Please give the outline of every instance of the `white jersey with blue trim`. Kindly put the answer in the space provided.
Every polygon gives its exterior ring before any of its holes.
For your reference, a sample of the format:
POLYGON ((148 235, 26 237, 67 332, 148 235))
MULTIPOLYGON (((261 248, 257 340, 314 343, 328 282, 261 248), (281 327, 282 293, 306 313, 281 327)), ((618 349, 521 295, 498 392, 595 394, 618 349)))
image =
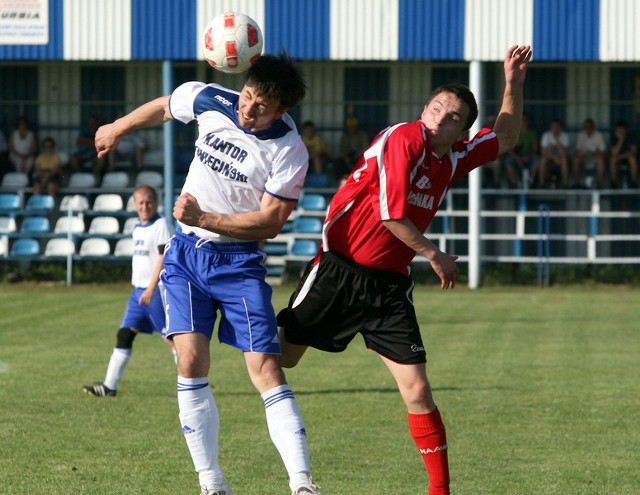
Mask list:
POLYGON ((147 288, 149 285, 154 272, 157 261, 160 255, 159 248, 168 242, 172 235, 172 230, 166 219, 157 214, 154 218, 143 224, 138 220, 132 233, 133 242, 134 246, 132 260, 132 275, 131 282, 134 287, 141 288, 147 288))
MULTIPOLYGON (((229 214, 259 211, 261 199, 265 193, 286 201, 298 201, 308 167, 308 154, 291 117, 286 113, 269 129, 253 132, 240 126, 237 115, 239 93, 215 84, 207 84, 200 82, 187 82, 176 88, 170 97, 169 108, 174 119, 186 123, 196 119, 198 124, 198 135, 195 145, 195 154, 181 192, 195 196, 202 211, 229 214)), ((220 242, 242 242, 241 240, 225 236, 178 222, 182 231, 187 234, 193 233, 202 238, 220 242)))

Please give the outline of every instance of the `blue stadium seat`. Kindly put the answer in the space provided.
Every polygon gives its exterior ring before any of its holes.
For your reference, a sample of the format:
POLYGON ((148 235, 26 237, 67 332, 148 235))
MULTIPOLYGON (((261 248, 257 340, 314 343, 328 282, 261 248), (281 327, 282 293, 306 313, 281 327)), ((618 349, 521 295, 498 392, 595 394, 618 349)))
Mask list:
POLYGON ((29 198, 25 206, 25 210, 26 214, 31 215, 45 215, 51 212, 55 206, 55 200, 52 196, 46 195, 34 195, 29 198))
POLYGON ((293 222, 293 232, 296 233, 314 234, 318 234, 322 232, 322 219, 315 217, 297 217, 293 222))
POLYGON ((298 256, 304 256, 313 257, 317 254, 318 250, 318 245, 314 240, 310 239, 295 239, 292 245, 291 250, 291 254, 298 256))
POLYGON ((49 233, 51 229, 50 222, 48 218, 43 216, 35 216, 31 217, 26 217, 23 221, 20 230, 21 233, 26 234, 33 234, 31 235, 44 234, 49 233))
POLYGON ((21 200, 19 195, 14 193, 4 193, 0 195, 0 215, 9 215, 17 213, 21 207, 21 200))
POLYGON ((327 205, 326 199, 323 195, 311 193, 312 194, 304 194, 299 202, 299 206, 302 210, 315 211, 326 211, 327 205))
POLYGON ((288 250, 288 246, 287 242, 279 241, 266 241, 264 245, 262 250, 269 256, 283 256, 287 254, 288 250))
POLYGON ((40 247, 39 243, 36 239, 30 238, 22 238, 16 240, 11 247, 10 256, 15 257, 27 257, 38 256, 40 253, 40 247))
POLYGON ((304 188, 326 188, 330 187, 331 183, 330 177, 326 174, 321 174, 311 173, 307 175, 304 184, 304 188))

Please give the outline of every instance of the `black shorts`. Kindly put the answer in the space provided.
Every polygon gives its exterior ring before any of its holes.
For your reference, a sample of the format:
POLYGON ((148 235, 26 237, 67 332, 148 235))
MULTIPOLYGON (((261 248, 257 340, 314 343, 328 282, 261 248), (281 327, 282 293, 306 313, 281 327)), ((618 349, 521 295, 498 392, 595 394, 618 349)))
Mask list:
POLYGON ((361 333, 368 348, 398 363, 411 364, 426 362, 426 355, 412 301, 413 280, 409 277, 398 273, 386 272, 365 268, 332 252, 323 252, 319 264, 314 266, 312 261, 307 267, 300 283, 290 300, 289 306, 278 313, 278 323, 284 330, 286 339, 293 344, 310 346, 327 352, 341 352, 345 349, 357 333, 361 333))

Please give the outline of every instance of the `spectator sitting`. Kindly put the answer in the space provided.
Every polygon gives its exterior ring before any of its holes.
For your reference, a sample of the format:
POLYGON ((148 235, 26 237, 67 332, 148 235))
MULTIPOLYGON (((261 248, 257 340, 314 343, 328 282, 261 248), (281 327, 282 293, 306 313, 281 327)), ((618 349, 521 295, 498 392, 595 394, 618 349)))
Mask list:
POLYGON ((560 168, 561 183, 561 187, 565 188, 568 187, 569 171, 568 155, 569 141, 569 136, 563 129, 561 122, 557 119, 553 119, 550 125, 550 129, 543 134, 541 141, 541 160, 533 167, 531 181, 536 181, 537 186, 541 188, 545 186, 548 171, 552 176, 551 187, 556 187, 556 182, 553 177, 557 177, 556 170, 560 168))
POLYGON ((587 118, 583 124, 583 129, 578 133, 572 170, 573 174, 574 185, 578 186, 582 184, 584 179, 584 168, 587 163, 595 163, 596 167, 596 187, 602 189, 605 175, 605 155, 606 145, 603 135, 597 130, 593 119, 587 118))
POLYGON ((628 131, 626 122, 621 121, 616 124, 612 141, 610 164, 610 169, 611 179, 613 187, 619 187, 623 186, 620 175, 620 164, 627 164, 629 169, 629 175, 630 187, 637 187, 638 173, 638 158, 637 156, 638 150, 635 138, 628 131))
POLYGON ((81 129, 76 142, 77 149, 70 157, 70 165, 72 173, 81 171, 85 163, 89 162, 91 164, 93 173, 98 176, 103 176, 105 169, 105 157, 98 159, 94 142, 95 134, 101 123, 99 117, 95 115, 91 115, 88 119, 86 128, 81 129))
POLYGON ((506 155, 504 161, 506 174, 509 187, 517 187, 520 179, 524 170, 526 170, 530 173, 539 160, 538 149, 538 136, 535 130, 530 127, 530 122, 528 114, 523 114, 521 126, 516 146, 506 155))
POLYGON ((34 188, 33 192, 35 196, 41 194, 46 190, 49 195, 54 197, 58 194, 61 176, 61 158, 55 148, 56 144, 53 138, 49 137, 45 137, 41 144, 42 151, 37 157, 35 161, 34 188))
POLYGON ((364 130, 360 129, 358 119, 352 116, 346 120, 345 130, 340 140, 339 148, 340 152, 340 162, 338 166, 338 175, 344 175, 350 173, 362 152, 369 144, 370 140, 368 135, 364 130))
POLYGON ((16 172, 30 174, 33 168, 34 164, 37 146, 35 135, 29 128, 28 120, 23 115, 17 119, 16 128, 10 135, 8 144, 9 154, 9 159, 13 166, 16 172))
POLYGON ((109 170, 114 170, 116 161, 125 161, 129 162, 133 170, 137 170, 142 169, 144 152, 147 149, 145 143, 137 136, 133 134, 127 134, 121 138, 115 150, 109 153, 109 170))
POLYGON ((307 149, 309 156, 310 172, 312 171, 317 174, 325 173, 325 167, 331 160, 329 146, 325 139, 318 133, 314 123, 312 121, 308 121, 303 124, 301 137, 303 142, 307 149))

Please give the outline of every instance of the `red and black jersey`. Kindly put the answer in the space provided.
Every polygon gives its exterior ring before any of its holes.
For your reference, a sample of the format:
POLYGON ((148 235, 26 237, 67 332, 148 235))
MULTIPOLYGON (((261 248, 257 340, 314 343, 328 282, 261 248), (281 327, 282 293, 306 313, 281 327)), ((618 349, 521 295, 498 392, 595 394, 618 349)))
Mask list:
POLYGON ((452 184, 475 168, 496 159, 498 152, 498 140, 492 129, 483 129, 469 141, 455 143, 448 153, 439 159, 433 152, 429 141, 427 129, 421 121, 394 125, 381 132, 363 154, 345 185, 339 189, 331 201, 323 229, 323 249, 335 251, 363 266, 374 269, 408 274, 410 264, 416 253, 395 236, 383 225, 382 221, 407 218, 422 232, 426 231, 446 193, 452 184))

